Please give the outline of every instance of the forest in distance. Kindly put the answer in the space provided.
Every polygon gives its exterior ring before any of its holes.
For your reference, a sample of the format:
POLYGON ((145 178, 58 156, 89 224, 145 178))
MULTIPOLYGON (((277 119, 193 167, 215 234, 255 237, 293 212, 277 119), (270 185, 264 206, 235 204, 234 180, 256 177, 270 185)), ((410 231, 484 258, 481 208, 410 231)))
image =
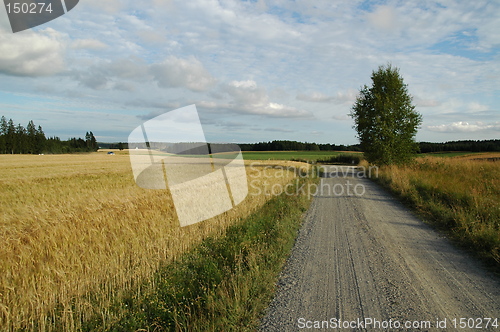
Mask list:
MULTIPOLYGON (((241 150, 249 152, 254 151, 341 151, 362 152, 360 144, 350 145, 339 145, 326 143, 326 144, 302 142, 285 140, 274 140, 274 141, 254 143, 242 143, 238 144, 241 150)), ((460 151, 473 152, 500 152, 500 139, 493 139, 489 140, 470 140, 450 141, 442 143, 426 142, 419 142, 420 153, 432 153, 460 151)), ((127 143, 120 142, 118 143, 105 143, 99 142, 99 147, 109 149, 128 149, 127 143)))
POLYGON ((92 132, 86 132, 85 139, 79 138, 71 138, 65 141, 55 136, 47 138, 41 126, 36 126, 31 119, 25 128, 20 124, 15 125, 12 119, 7 120, 5 116, 0 117, 0 154, 57 154, 81 152, 93 152, 97 151, 99 147, 96 138, 92 132))
MULTIPOLYGON (((124 142, 116 142, 110 143, 97 141, 92 131, 86 132, 85 138, 71 138, 67 140, 62 140, 58 137, 54 136, 47 138, 41 126, 36 126, 31 119, 25 128, 20 124, 15 125, 12 119, 7 120, 3 115, 0 120, 0 154, 58 154, 84 152, 94 152, 100 149, 128 149, 128 144, 124 142)), ((253 143, 239 143, 240 151, 347 151, 362 152, 360 144, 349 145, 325 143, 316 143, 285 140, 273 140, 273 141, 253 143)), ((492 139, 488 140, 470 140, 450 141, 441 143, 429 142, 419 142, 419 153, 434 153, 459 151, 482 152, 500 152, 500 139, 492 139)))

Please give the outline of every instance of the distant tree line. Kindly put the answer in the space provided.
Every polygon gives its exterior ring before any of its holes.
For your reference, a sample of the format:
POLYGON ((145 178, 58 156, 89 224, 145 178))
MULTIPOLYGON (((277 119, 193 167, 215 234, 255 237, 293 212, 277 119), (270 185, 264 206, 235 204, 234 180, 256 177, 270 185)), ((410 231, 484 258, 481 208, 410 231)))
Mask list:
MULTIPOLYGON (((305 143, 293 141, 272 141, 270 142, 251 143, 249 144, 239 144, 242 151, 328 151, 362 151, 360 144, 350 145, 322 144, 312 143, 305 143)), ((491 140, 472 140, 450 141, 443 143, 419 142, 420 153, 438 152, 459 151, 484 152, 500 152, 500 139, 493 139, 491 140)))
MULTIPOLYGON (((323 144, 302 142, 283 140, 275 140, 275 141, 252 143, 240 143, 238 145, 242 151, 361 151, 359 144, 353 145, 349 145, 323 144)), ((178 143, 174 144, 167 144, 166 148, 157 145, 158 149, 173 153, 180 153, 180 151, 189 154, 197 154, 194 147, 185 146, 182 144, 195 144, 199 147, 200 143, 178 143)), ((112 149, 129 149, 128 144, 123 142, 115 143, 104 143, 100 142, 99 146, 103 148, 112 149)), ((210 143, 211 148, 217 147, 217 150, 224 149, 232 149, 231 145, 225 144, 220 144, 210 143)), ((200 154, 207 153, 202 151, 206 151, 206 147, 200 147, 200 154)))
POLYGON ((439 152, 458 151, 485 152, 496 152, 500 151, 500 140, 496 139, 494 140, 471 140, 453 141, 449 141, 444 143, 440 143, 420 142, 419 144, 421 153, 439 152))
POLYGON ((254 143, 249 143, 239 144, 242 151, 360 151, 359 145, 348 145, 350 146, 331 144, 322 144, 303 142, 283 140, 274 140, 274 141, 254 143))
POLYGON ((121 150, 128 149, 128 143, 118 142, 120 143, 114 143, 98 142, 99 147, 102 149, 117 149, 121 150))
MULTIPOLYGON (((314 143, 306 143, 294 141, 280 140, 275 141, 252 143, 244 143, 238 144, 242 151, 362 151, 359 144, 353 145, 320 144, 314 143)), ((491 152, 500 151, 500 140, 483 140, 481 141, 467 140, 461 141, 452 141, 441 143, 422 142, 418 143, 420 149, 420 153, 438 152, 459 151, 484 152, 491 152)), ((179 143, 180 145, 174 148, 175 144, 171 144, 165 148, 161 147, 160 149, 173 153, 179 153, 181 150, 188 154, 202 154, 206 153, 206 148, 200 149, 200 152, 196 152, 192 147, 186 147, 181 145, 185 143, 179 143)), ((100 142, 99 146, 103 148, 112 149, 128 149, 128 144, 123 142, 115 143, 104 143, 100 142)), ((195 143, 199 146, 201 143, 195 143)))
POLYGON ((3 115, 0 120, 0 154, 30 154, 53 153, 61 153, 88 152, 97 151, 99 147, 95 138, 92 132, 86 132, 85 139, 79 138, 73 138, 63 141, 58 137, 51 137, 47 138, 44 133, 41 126, 36 126, 32 120, 28 122, 26 128, 19 124, 15 125, 12 119, 7 120, 3 115))

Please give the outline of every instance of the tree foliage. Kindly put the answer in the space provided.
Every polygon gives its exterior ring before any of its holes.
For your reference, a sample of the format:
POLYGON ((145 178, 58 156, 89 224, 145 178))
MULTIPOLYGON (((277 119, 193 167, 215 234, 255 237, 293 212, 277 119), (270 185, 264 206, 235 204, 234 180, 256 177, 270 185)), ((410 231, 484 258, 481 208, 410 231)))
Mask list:
POLYGON ((491 140, 471 140, 453 141, 449 141, 444 143, 422 142, 419 143, 420 147, 420 152, 423 153, 441 152, 458 151, 483 152, 500 152, 500 139, 493 139, 491 140))
POLYGON ((21 124, 15 125, 12 119, 7 120, 4 115, 0 119, 0 154, 27 154, 58 153, 89 152, 98 150, 98 144, 92 132, 87 132, 84 140, 80 138, 72 138, 66 141, 61 141, 58 137, 46 138, 41 126, 36 127, 33 121, 29 121, 25 129, 21 124))
POLYGON ((351 111, 350 115, 354 120, 354 127, 367 160, 372 163, 381 165, 392 164, 400 164, 408 162, 418 150, 418 145, 415 141, 415 136, 422 121, 421 115, 416 111, 412 103, 412 98, 408 91, 407 87, 399 73, 399 69, 389 64, 385 66, 381 66, 371 74, 372 87, 364 86, 361 90, 351 111))
POLYGON ((274 141, 254 143, 243 143, 239 144, 242 151, 359 151, 359 146, 355 145, 347 146, 343 145, 329 144, 313 143, 303 142, 284 140, 274 140, 274 141))

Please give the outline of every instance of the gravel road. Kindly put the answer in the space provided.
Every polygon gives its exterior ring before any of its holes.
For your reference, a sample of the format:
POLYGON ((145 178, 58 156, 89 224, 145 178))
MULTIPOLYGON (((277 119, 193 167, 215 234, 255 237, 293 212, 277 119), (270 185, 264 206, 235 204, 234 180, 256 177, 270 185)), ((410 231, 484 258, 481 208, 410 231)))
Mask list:
POLYGON ((467 330, 471 327, 482 327, 474 330, 500 330, 500 279, 486 270, 482 265, 418 219, 389 194, 366 178, 360 178, 354 167, 335 167, 329 166, 329 177, 321 179, 321 189, 313 200, 290 257, 277 285, 277 292, 261 324, 261 331, 286 331, 307 330, 321 327, 325 330, 341 327, 345 330, 467 330), (494 328, 495 318, 499 328, 494 328))

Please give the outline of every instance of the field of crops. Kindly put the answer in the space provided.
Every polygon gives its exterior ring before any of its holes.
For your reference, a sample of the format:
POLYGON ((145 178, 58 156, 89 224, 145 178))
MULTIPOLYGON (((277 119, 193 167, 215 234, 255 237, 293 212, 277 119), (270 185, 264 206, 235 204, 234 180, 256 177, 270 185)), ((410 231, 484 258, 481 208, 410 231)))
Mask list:
MULTIPOLYGON (((248 197, 235 208, 209 220, 181 228, 176 218, 172 199, 167 190, 144 190, 135 184, 127 152, 108 155, 103 151, 89 154, 57 155, 0 155, 0 248, 0 330, 53 331, 78 329, 81 323, 97 316, 103 326, 117 319, 118 312, 109 313, 109 308, 132 289, 140 293, 140 286, 152 276, 160 264, 171 262, 208 236, 219 236, 233 223, 256 210, 272 197, 259 188, 277 183, 285 183, 294 179, 294 172, 282 177, 283 170, 255 166, 247 167, 247 178, 252 184, 248 197), (276 171, 281 176, 272 176, 276 171)), ((292 162, 265 162, 269 164, 298 165, 292 162)))
POLYGON ((440 152, 426 153, 418 154, 418 157, 438 157, 447 158, 452 157, 467 156, 476 154, 469 151, 452 151, 450 152, 440 152))
POLYGON ((325 159, 342 154, 362 154, 358 152, 348 152, 326 151, 243 151, 243 156, 245 160, 296 160, 314 162, 325 159))

